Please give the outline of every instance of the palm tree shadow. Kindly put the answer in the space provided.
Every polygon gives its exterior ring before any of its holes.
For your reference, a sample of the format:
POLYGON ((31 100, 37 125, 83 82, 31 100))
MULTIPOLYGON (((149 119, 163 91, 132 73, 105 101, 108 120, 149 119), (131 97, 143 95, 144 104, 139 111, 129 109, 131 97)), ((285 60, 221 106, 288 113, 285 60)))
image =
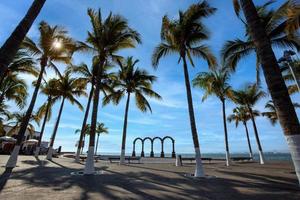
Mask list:
POLYGON ((28 160, 20 161, 23 163, 35 166, 38 165, 40 167, 42 167, 48 164, 49 162, 46 160, 41 160, 37 157, 34 156, 36 160, 37 161, 32 160, 28 160))
POLYGON ((6 184, 7 182, 7 181, 9 178, 12 172, 13 168, 6 168, 6 169, 0 177, 0 193, 6 184))

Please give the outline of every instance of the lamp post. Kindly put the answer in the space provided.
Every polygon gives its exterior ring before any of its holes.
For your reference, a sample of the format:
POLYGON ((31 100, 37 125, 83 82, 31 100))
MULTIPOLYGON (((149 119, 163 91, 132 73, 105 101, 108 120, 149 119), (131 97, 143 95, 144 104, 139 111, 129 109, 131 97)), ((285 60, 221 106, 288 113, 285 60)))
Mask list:
POLYGON ((294 51, 289 50, 287 51, 288 50, 284 51, 284 53, 283 57, 281 57, 278 61, 278 63, 283 63, 287 64, 288 68, 289 66, 289 70, 290 70, 294 80, 296 83, 297 88, 300 93, 300 82, 297 78, 294 71, 292 66, 290 64, 291 60, 292 62, 292 57, 290 57, 296 54, 294 51))

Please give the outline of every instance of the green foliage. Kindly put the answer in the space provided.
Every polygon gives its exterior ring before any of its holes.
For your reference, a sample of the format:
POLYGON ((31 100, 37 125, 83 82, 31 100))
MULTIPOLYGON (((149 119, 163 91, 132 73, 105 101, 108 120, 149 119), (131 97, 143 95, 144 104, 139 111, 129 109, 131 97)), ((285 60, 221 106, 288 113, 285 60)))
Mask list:
POLYGON ((178 63, 183 57, 187 56, 192 66, 195 66, 191 56, 200 57, 207 61, 208 65, 213 68, 216 64, 216 59, 208 46, 201 44, 205 39, 206 41, 209 37, 209 33, 205 25, 200 21, 203 19, 212 15, 217 9, 210 7, 206 1, 202 1, 204 2, 191 5, 185 12, 179 11, 179 19, 175 20, 170 19, 166 14, 162 19, 161 36, 161 42, 155 49, 152 55, 152 66, 157 67, 161 58, 170 54, 174 54, 175 53, 179 54, 179 58, 178 63))
POLYGON ((1 102, 6 101, 12 101, 17 104, 18 107, 23 109, 26 104, 26 99, 28 95, 27 90, 27 86, 24 80, 18 77, 16 73, 11 73, 13 74, 10 74, 4 78, 2 83, 0 86, 0 96, 1 102))
POLYGON ((123 62, 119 60, 118 61, 119 70, 117 74, 117 78, 114 82, 114 88, 116 91, 105 97, 103 101, 105 105, 112 101, 117 105, 125 94, 134 93, 135 95, 136 105, 142 112, 146 112, 148 110, 152 111, 151 107, 145 96, 145 95, 151 97, 158 99, 161 99, 161 96, 152 90, 152 85, 156 80, 155 76, 151 75, 145 70, 139 69, 136 65, 140 60, 134 60, 133 57, 128 57, 123 62))
POLYGON ((208 96, 212 95, 216 95, 221 101, 224 101, 226 97, 232 98, 232 91, 231 87, 228 82, 230 77, 228 70, 225 68, 220 68, 222 69, 218 69, 207 72, 203 72, 199 73, 193 81, 193 85, 194 87, 198 87, 204 90, 205 92, 202 101, 206 100, 208 96))
MULTIPOLYGON (((277 48, 284 49, 288 48, 289 49, 294 48, 300 51, 300 42, 298 33, 288 35, 286 31, 289 21, 287 14, 294 6, 290 3, 293 1, 288 1, 276 10, 269 9, 269 5, 274 4, 274 1, 269 1, 261 6, 257 6, 257 12, 261 19, 262 24, 266 27, 266 32, 271 41, 272 46, 277 48)), ((250 37, 248 25, 244 22, 245 28, 245 34, 246 40, 238 39, 227 41, 224 45, 221 52, 223 62, 225 66, 229 66, 234 72, 236 68, 238 63, 238 62, 247 56, 255 52, 255 47, 253 39, 250 37)), ((237 13, 241 12, 240 11, 239 0, 234 0, 235 9, 237 13)), ((260 60, 257 56, 257 73, 259 73, 260 60)), ((259 74, 257 76, 259 82, 259 74)), ((238 13, 239 18, 241 17, 238 13)), ((298 15, 299 18, 299 12, 298 15)))

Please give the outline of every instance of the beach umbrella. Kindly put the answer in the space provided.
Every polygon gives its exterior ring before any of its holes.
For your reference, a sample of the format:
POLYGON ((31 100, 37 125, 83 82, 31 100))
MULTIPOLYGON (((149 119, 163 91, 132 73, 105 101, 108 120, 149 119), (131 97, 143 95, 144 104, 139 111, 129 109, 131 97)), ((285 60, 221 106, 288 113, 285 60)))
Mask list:
POLYGON ((30 139, 26 141, 24 142, 26 143, 38 143, 38 140, 34 139, 30 139))
POLYGON ((18 141, 14 138, 7 136, 2 136, 1 138, 0 136, 0 141, 14 142, 18 141))

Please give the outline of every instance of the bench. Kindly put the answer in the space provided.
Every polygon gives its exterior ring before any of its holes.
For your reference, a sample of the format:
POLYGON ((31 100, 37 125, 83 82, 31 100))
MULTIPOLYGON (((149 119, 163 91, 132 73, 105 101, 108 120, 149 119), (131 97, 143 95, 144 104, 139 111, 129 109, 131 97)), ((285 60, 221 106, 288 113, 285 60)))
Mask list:
MULTIPOLYGON (((125 157, 125 161, 128 161, 128 163, 131 163, 131 161, 138 161, 139 164, 140 162, 141 157, 125 157)), ((120 161, 120 157, 108 157, 108 159, 110 162, 111 163, 114 161, 120 161)))
MULTIPOLYGON (((183 161, 187 161, 187 160, 191 162, 195 160, 195 158, 193 157, 185 157, 181 158, 182 160, 183 161)), ((204 157, 203 157, 200 159, 203 161, 209 161, 210 164, 212 160, 212 158, 204 157)))
POLYGON ((250 157, 231 157, 231 160, 234 161, 250 161, 253 159, 250 157))

